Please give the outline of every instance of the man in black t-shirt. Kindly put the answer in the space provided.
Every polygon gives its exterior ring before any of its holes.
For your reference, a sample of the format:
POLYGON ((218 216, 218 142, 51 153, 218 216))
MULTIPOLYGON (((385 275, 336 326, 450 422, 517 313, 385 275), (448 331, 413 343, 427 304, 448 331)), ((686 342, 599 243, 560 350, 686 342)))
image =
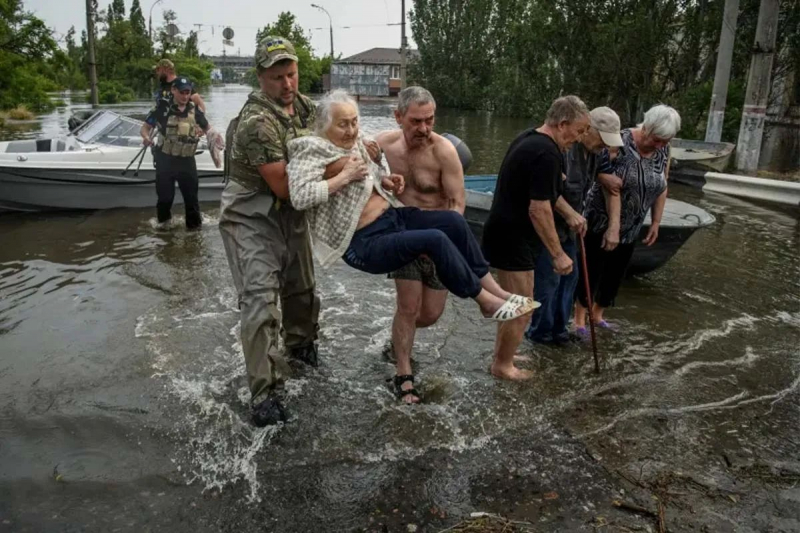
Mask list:
MULTIPOLYGON (((498 280, 503 289, 515 294, 533 295, 533 274, 537 253, 550 253, 555 272, 564 276, 572 271, 572 261, 561 246, 554 219, 554 209, 563 189, 563 153, 582 137, 589 127, 589 116, 587 106, 576 96, 565 96, 554 101, 547 113, 545 123, 541 127, 524 131, 510 145, 499 172, 491 210, 485 225, 482 244, 485 257, 498 272, 498 280)), ((526 379, 532 377, 532 372, 514 367, 514 356, 528 323, 526 316, 501 324, 498 329, 491 372, 497 377, 508 379, 526 379)), ((574 229, 584 232, 585 221, 580 216, 574 220, 574 229)))
POLYGON ((153 128, 158 128, 158 140, 154 152, 154 163, 156 168, 157 216, 159 225, 171 220, 171 210, 177 181, 185 206, 185 224, 188 229, 199 229, 202 223, 198 199, 199 181, 195 158, 195 153, 199 140, 198 131, 207 133, 211 128, 203 112, 190 102, 192 85, 186 78, 179 78, 172 84, 173 104, 164 99, 160 100, 156 108, 149 113, 140 131, 145 146, 153 144, 152 139, 153 128))
MULTIPOLYGON (((620 119, 614 111, 607 107, 597 107, 590 112, 590 127, 580 141, 574 144, 564 157, 564 187, 561 198, 556 202, 556 229, 560 238, 562 248, 573 261, 577 260, 578 236, 570 228, 581 223, 580 218, 587 192, 596 179, 608 187, 614 187, 619 178, 606 174, 598 174, 601 155, 604 150, 616 151, 622 144, 620 133, 620 119)), ((527 339, 535 343, 563 345, 569 341, 570 335, 567 329, 572 312, 576 287, 579 281, 579 270, 577 262, 569 275, 560 275, 554 271, 549 253, 539 253, 534 271, 534 299, 542 304, 533 314, 530 325, 524 334, 527 339)), ((609 188, 609 195, 619 193, 609 188)))

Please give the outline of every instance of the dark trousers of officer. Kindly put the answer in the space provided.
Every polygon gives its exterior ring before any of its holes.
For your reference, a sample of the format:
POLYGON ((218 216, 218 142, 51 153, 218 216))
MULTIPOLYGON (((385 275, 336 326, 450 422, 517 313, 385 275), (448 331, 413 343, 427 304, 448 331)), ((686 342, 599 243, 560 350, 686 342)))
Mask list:
POLYGON ((157 216, 159 224, 171 219, 171 211, 175 194, 175 184, 177 181, 185 206, 185 222, 188 229, 200 228, 202 222, 198 197, 199 181, 195 157, 179 157, 167 155, 157 150, 155 154, 156 168, 157 216))

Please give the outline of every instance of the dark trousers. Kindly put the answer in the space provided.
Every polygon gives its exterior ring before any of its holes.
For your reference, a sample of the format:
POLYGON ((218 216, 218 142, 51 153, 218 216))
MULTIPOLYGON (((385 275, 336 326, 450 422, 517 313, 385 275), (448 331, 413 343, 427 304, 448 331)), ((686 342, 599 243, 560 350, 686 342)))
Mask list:
MULTIPOLYGON (((611 253, 601 249, 603 234, 588 232, 585 237, 586 258, 590 288, 594 297, 594 303, 603 308, 611 307, 613 304, 633 253, 635 243, 620 243, 611 253)), ((578 292, 578 300, 584 307, 588 307, 588 300, 584 283, 579 283, 578 292)))
POLYGON ((534 299, 541 303, 541 307, 535 310, 532 316, 530 325, 526 332, 526 337, 535 342, 548 342, 565 340, 569 339, 567 328, 575 297, 575 291, 579 276, 577 257, 577 245, 574 238, 570 238, 561 244, 565 252, 573 261, 573 269, 570 274, 563 276, 559 275, 554 271, 551 257, 544 245, 540 244, 540 248, 537 253, 534 274, 534 299))
POLYGON ((436 271, 443 285, 451 292, 461 298, 474 298, 481 292, 480 279, 489 272, 489 267, 465 219, 457 212, 440 210, 426 211, 413 207, 389 208, 389 209, 371 224, 357 231, 343 257, 346 263, 356 269, 373 274, 385 274, 396 270, 415 260, 421 255, 427 255, 436 266, 436 271))
POLYGON ((200 227, 202 222, 198 196, 199 180, 194 157, 184 158, 164 155, 159 153, 156 157, 156 190, 158 198, 157 205, 157 216, 160 223, 171 219, 171 211, 175 194, 175 183, 177 183, 184 201, 186 227, 192 229, 200 227))

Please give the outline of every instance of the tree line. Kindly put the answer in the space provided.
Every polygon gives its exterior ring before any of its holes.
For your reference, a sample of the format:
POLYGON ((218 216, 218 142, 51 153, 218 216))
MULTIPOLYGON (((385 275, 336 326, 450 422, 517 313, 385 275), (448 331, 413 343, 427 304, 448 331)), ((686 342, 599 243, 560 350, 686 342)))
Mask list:
MULTIPOLYGON (((193 31, 186 36, 170 36, 169 25, 177 23, 177 16, 173 10, 164 10, 162 23, 154 30, 151 40, 139 0, 133 0, 130 11, 126 13, 125 0, 112 0, 104 7, 92 0, 95 26, 95 57, 100 103, 115 103, 148 97, 153 88, 153 65, 161 58, 167 57, 174 62, 179 75, 188 77, 201 88, 211 83, 212 62, 202 56, 198 49, 198 34, 193 31)), ((0 0, 0 110, 22 105, 38 112, 49 111, 54 105, 48 93, 65 89, 84 90, 89 86, 88 36, 85 29, 78 35, 73 26, 58 42, 45 22, 26 10, 21 0, 0 0)), ((256 42, 266 35, 283 35, 293 42, 300 60, 300 91, 305 92, 322 92, 322 75, 330 71, 331 57, 315 57, 308 36, 296 22, 294 15, 284 11, 275 23, 265 26, 258 34, 256 42)), ((240 81, 230 68, 221 73, 224 82, 240 81)), ((254 67, 243 82, 258 86, 254 67)))
MULTIPOLYGON (((579 94, 590 106, 607 105, 617 110, 626 126, 640 119, 647 108, 661 101, 677 108, 683 117, 682 137, 703 138, 712 90, 724 0, 414 0, 410 24, 421 56, 410 68, 410 77, 432 90, 443 106, 490 111, 541 118, 552 100, 562 94, 579 94)), ((741 0, 723 135, 723 140, 736 142, 753 46, 760 0, 741 0)), ((796 71, 800 80, 800 0, 781 0, 774 78, 796 71)))
MULTIPOLYGON (((190 32, 187 37, 169 36, 167 25, 177 20, 174 11, 164 11, 163 25, 156 29, 151 41, 139 0, 133 0, 130 13, 126 13, 125 0, 112 0, 105 9, 101 9, 97 0, 93 0, 93 13, 95 25, 95 57, 100 103, 118 103, 149 95, 152 87, 153 66, 158 59, 168 57, 174 62, 179 73, 189 77, 200 86, 209 84, 213 63, 200 56, 196 32, 190 32)), ((88 35, 85 29, 78 37, 73 26, 63 38, 63 46, 58 42, 42 20, 25 10, 22 0, 0 0, 0 110, 24 104, 35 111, 46 111, 54 107, 47 93, 64 89, 82 90, 88 88, 88 35)))

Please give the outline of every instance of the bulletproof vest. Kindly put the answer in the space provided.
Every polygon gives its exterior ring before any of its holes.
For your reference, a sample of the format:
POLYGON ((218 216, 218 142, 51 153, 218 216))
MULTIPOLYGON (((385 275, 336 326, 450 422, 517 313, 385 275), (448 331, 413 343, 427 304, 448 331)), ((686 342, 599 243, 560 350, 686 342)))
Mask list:
MULTIPOLYGON (((247 105, 254 104, 260 108, 262 113, 267 113, 276 118, 285 136, 286 141, 309 134, 311 125, 304 122, 306 117, 311 117, 311 111, 304 99, 299 97, 295 100, 297 109, 295 111, 297 117, 304 117, 301 127, 297 127, 294 123, 295 118, 279 113, 272 107, 264 103, 251 95, 238 115, 228 125, 225 138, 224 171, 225 180, 230 179, 248 189, 261 192, 271 192, 268 185, 258 171, 256 167, 234 157, 235 148, 234 143, 238 127, 247 105)), ((285 143, 283 144, 284 160, 288 160, 288 155, 285 143)))
POLYGON ((182 157, 194 157, 199 140, 196 131, 197 122, 195 116, 195 110, 193 105, 188 104, 189 107, 186 116, 178 116, 172 113, 168 116, 165 133, 164 135, 160 137, 159 147, 162 153, 173 156, 182 157))

